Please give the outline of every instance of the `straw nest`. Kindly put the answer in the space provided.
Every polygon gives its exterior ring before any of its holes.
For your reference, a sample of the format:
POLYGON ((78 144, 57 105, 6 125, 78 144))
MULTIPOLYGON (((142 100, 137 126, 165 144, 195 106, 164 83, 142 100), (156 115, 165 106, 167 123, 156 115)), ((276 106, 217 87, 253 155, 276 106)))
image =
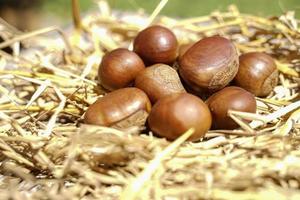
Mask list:
POLYGON ((299 74, 300 58, 300 36, 299 21, 294 18, 292 11, 280 17, 264 18, 239 13, 236 7, 230 6, 228 12, 215 12, 208 16, 185 19, 175 19, 158 15, 168 0, 162 0, 150 17, 140 13, 127 13, 111 12, 107 2, 102 0, 97 3, 100 10, 80 19, 75 5, 74 14, 75 29, 64 32, 56 27, 50 27, 24 34, 2 21, 1 32, 6 40, 0 44, 1 49, 10 46, 13 50, 13 55, 0 50, 0 146, 1 152, 0 199, 87 199, 212 199, 300 199, 300 128, 299 74), (174 142, 169 142, 164 139, 157 138, 140 127, 134 127, 121 131, 112 128, 82 125, 82 117, 89 104, 106 93, 97 86, 97 68, 104 53, 117 47, 131 47, 131 41, 138 31, 153 23, 162 24, 174 30, 181 44, 195 41, 203 37, 218 34, 223 35, 234 41, 240 52, 259 51, 267 52, 275 58, 280 72, 278 85, 268 98, 257 98, 258 107, 257 114, 253 114, 230 111, 229 115, 240 125, 239 129, 231 131, 218 130, 209 132, 203 140, 195 143, 184 142, 194 130, 189 130, 174 142))

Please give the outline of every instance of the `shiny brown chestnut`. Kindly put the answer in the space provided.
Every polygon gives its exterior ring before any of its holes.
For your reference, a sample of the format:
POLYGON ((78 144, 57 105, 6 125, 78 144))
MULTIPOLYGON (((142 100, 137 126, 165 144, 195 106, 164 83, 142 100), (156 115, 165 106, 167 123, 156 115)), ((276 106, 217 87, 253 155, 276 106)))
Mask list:
POLYGON ((234 86, 230 86, 223 89, 210 96, 206 102, 211 112, 213 120, 213 125, 211 126, 215 129, 233 129, 239 127, 228 115, 228 110, 232 110, 245 112, 256 113, 256 101, 254 95, 247 91, 239 87, 234 86))
POLYGON ((174 140, 180 136, 186 131, 190 128, 194 128, 195 130, 194 134, 188 140, 194 141, 199 139, 204 136, 206 132, 210 129, 212 121, 211 114, 206 104, 199 98, 191 94, 185 93, 180 94, 173 94, 165 97, 159 100, 153 107, 149 115, 148 120, 148 124, 151 130, 156 134, 169 140, 174 140))
POLYGON ((176 70, 169 66, 164 64, 156 64, 149 67, 148 67, 139 73, 135 80, 135 87, 136 87, 142 90, 147 94, 151 101, 152 102, 154 103, 161 98, 167 95, 173 94, 176 93, 181 93, 185 92, 185 90, 181 82, 178 74, 176 70))
POLYGON ((178 59, 179 61, 182 57, 186 52, 186 51, 194 45, 194 43, 186 43, 188 44, 183 44, 179 46, 178 51, 178 59))
POLYGON ((157 25, 153 25, 143 30, 138 34, 134 40, 133 47, 135 52, 143 59, 145 63, 150 64, 160 63, 169 64, 173 63, 175 61, 177 54, 177 47, 178 45, 176 37, 172 31, 165 27, 157 25))
POLYGON ((151 109, 151 104, 149 99, 145 93, 141 90, 137 88, 122 88, 109 93, 103 97, 98 99, 97 101, 90 105, 85 114, 84 119, 84 123, 105 126, 120 128, 126 128, 131 126, 140 125, 144 125, 145 122, 151 109))
POLYGON ((238 72, 234 80, 235 84, 243 88, 257 96, 262 97, 266 96, 271 93, 271 92, 278 83, 278 71, 275 63, 272 57, 265 53, 255 52, 251 52, 243 54, 239 58, 239 62, 240 64, 238 72))
POLYGON ((235 76, 238 70, 238 54, 236 49, 233 43, 229 40, 225 38, 218 36, 214 36, 205 38, 199 41, 189 48, 179 60, 179 72, 184 81, 194 90, 199 92, 206 91, 214 91, 219 90, 226 86, 235 76))
POLYGON ((99 67, 98 74, 100 84, 105 88, 111 91, 117 89, 130 86, 130 84, 134 82, 134 80, 139 72, 143 70, 145 66, 141 58, 135 53, 126 49, 122 48, 118 48, 106 54, 103 58, 101 63, 99 67))

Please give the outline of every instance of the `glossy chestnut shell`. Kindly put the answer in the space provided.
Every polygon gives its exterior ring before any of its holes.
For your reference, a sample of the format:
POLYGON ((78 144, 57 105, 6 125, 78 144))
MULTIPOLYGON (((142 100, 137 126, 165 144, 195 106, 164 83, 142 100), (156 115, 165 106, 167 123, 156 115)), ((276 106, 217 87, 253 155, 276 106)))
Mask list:
POLYGON ((178 74, 176 70, 169 66, 164 64, 156 64, 151 66, 140 72, 136 78, 135 83, 135 87, 136 87, 142 90, 147 94, 151 101, 151 102, 155 103, 158 100, 167 95, 178 93, 182 93, 186 91, 185 90, 181 82, 178 74))
POLYGON ((151 130, 156 134, 169 140, 174 140, 180 136, 186 131, 190 128, 195 128, 195 132, 188 140, 194 141, 199 139, 204 136, 206 132, 210 129, 212 121, 210 112, 206 104, 199 98, 193 95, 186 93, 182 93, 180 94, 173 94, 165 97, 159 100, 153 107, 149 115, 148 120, 148 124, 151 130))
POLYGON ((178 58, 176 59, 180 60, 185 53, 186 53, 188 49, 194 45, 194 43, 186 43, 188 44, 183 44, 179 46, 178 51, 178 58))
POLYGON ((194 90, 199 92, 206 91, 214 91, 219 90, 226 86, 235 76, 238 70, 238 54, 236 49, 233 43, 229 40, 225 38, 218 36, 211 37, 205 38, 196 43, 185 52, 183 56, 179 60, 179 72, 184 81, 194 90))
POLYGON ((103 87, 111 91, 114 90, 130 86, 130 84, 134 82, 134 80, 139 72, 143 70, 145 66, 141 58, 135 53, 126 49, 120 48, 112 51, 106 54, 103 58, 98 71, 98 75, 100 83, 103 87))
POLYGON ((210 96, 206 102, 211 112, 213 120, 213 125, 211 126, 215 129, 232 129, 240 127, 228 116, 228 110, 232 110, 245 112, 256 113, 256 101, 254 95, 247 91, 239 87, 234 86, 230 86, 223 89, 210 96))
POLYGON ((137 88, 122 88, 124 89, 119 89, 107 94, 103 97, 98 99, 97 101, 90 105, 85 114, 84 119, 84 123, 105 126, 111 126, 115 127, 124 128, 136 125, 143 125, 151 109, 151 104, 149 99, 145 93, 141 90, 137 88))
POLYGON ((239 60, 240 64, 238 72, 235 78, 235 84, 243 88, 257 96, 262 97, 266 96, 271 93, 271 92, 278 83, 278 71, 275 63, 272 57, 265 53, 253 52, 249 52, 251 53, 246 53, 240 56, 239 60))
POLYGON ((178 45, 176 37, 172 31, 165 27, 157 25, 153 25, 141 31, 136 37, 133 44, 134 50, 144 61, 145 63, 150 64, 162 63, 169 64, 173 63, 175 61, 177 54, 177 47, 178 45))

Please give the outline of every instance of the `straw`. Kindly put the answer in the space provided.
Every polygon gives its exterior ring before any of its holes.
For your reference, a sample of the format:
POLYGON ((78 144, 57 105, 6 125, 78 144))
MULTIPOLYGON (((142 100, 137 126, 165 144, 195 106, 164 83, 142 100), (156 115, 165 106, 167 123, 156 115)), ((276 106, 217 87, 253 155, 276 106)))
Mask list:
POLYGON ((162 9, 168 6, 167 0, 161 0, 149 16, 135 12, 123 12, 112 10, 109 5, 109 1, 102 0, 97 3, 99 10, 81 17, 75 0, 73 8, 75 30, 65 31, 55 27, 48 27, 30 32, 20 32, 0 19, 0 24, 12 37, 0 44, 0 49, 18 43, 24 43, 17 54, 12 55, 0 50, 0 185, 0 199, 24 200, 53 199, 83 199, 87 200, 102 199, 156 199, 209 199, 213 200, 252 199, 299 199, 300 178, 300 130, 300 106, 299 89, 300 43, 299 20, 290 12, 278 17, 267 18, 241 13, 236 6, 230 6, 226 11, 216 11, 206 16, 197 16, 186 19, 172 18, 161 15, 162 9), (175 142, 158 137, 144 126, 121 129, 84 124, 82 119, 86 110, 91 103, 107 94, 99 85, 97 76, 99 64, 104 54, 112 49, 129 46, 138 32, 144 28, 155 23, 168 27, 177 35, 179 43, 195 42, 203 37, 213 35, 221 35, 232 40, 240 53, 252 51, 262 51, 274 56, 279 73, 279 82, 269 96, 256 98, 258 107, 256 113, 249 113, 231 110, 227 114, 240 126, 233 130, 210 130, 198 141, 191 142, 186 141, 193 132, 192 128, 183 134, 175 142), (47 34, 56 31, 60 34, 47 34))

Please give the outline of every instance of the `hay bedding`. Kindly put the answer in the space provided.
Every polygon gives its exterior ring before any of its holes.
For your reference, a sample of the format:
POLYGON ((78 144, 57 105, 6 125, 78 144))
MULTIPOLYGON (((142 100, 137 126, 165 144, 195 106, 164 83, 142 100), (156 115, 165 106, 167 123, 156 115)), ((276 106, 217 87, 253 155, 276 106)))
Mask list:
POLYGON ((300 109, 299 93, 300 37, 299 21, 293 17, 293 12, 289 12, 282 16, 269 19, 239 13, 235 6, 231 6, 228 12, 215 12, 208 16, 185 19, 176 19, 157 15, 168 1, 161 1, 150 17, 143 14, 111 12, 106 1, 98 1, 99 11, 83 17, 81 22, 75 19, 76 28, 65 33, 55 27, 51 27, 28 33, 22 33, 2 22, 2 33, 9 37, 0 47, 13 46, 14 56, 0 50, 0 119, 0 146, 1 152, 0 199, 87 199, 229 199, 300 199, 300 145, 299 127, 300 109), (137 32, 151 23, 159 23, 171 28, 177 34, 180 44, 195 41, 205 36, 221 34, 233 40, 240 52, 263 51, 271 54, 276 58, 280 75, 280 82, 271 95, 263 99, 257 97, 258 107, 257 114, 250 114, 231 111, 229 115, 240 124, 241 129, 230 131, 218 130, 209 132, 203 140, 195 143, 184 142, 193 131, 187 131, 182 137, 172 143, 154 136, 143 128, 133 127, 122 131, 110 128, 82 125, 82 116, 88 105, 106 93, 102 89, 98 89, 96 76, 98 65, 104 53, 117 47, 131 47, 131 42, 137 32), (252 123, 247 123, 244 119, 252 119, 252 123))

